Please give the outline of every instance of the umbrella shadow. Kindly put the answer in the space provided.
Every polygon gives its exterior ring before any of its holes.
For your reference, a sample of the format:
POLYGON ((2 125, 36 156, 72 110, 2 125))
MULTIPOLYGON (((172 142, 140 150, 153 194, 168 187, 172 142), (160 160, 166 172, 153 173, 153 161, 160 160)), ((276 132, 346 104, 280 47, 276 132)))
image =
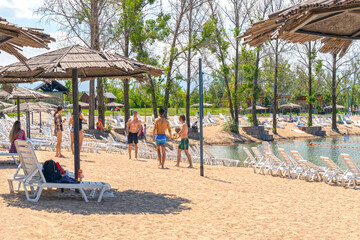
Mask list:
POLYGON ((13 160, 7 160, 5 161, 0 161, 0 169, 17 169, 18 166, 15 164, 13 160))
MULTIPOLYGON (((58 213, 67 213, 85 215, 99 214, 104 215, 110 214, 115 215, 121 215, 130 214, 134 215, 141 214, 178 214, 183 211, 192 209, 188 205, 192 201, 170 194, 155 193, 135 190, 118 191, 113 189, 111 191, 115 197, 107 198, 104 197, 101 203, 97 203, 97 197, 90 199, 88 203, 84 202, 80 194, 70 191, 65 191, 63 194, 59 191, 44 191, 38 203, 30 202, 26 200, 25 194, 21 193, 13 194, 1 194, 0 196, 9 207, 14 207, 39 211, 44 211, 58 213)), ((86 195, 90 195, 88 191, 86 195)))

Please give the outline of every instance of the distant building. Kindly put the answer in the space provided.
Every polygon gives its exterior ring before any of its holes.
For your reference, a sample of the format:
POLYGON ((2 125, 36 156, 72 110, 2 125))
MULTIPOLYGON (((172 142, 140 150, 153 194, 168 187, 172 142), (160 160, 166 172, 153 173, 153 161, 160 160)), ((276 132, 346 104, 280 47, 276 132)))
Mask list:
MULTIPOLYGON (((38 91, 40 90, 45 93, 51 95, 53 95, 63 100, 64 100, 64 95, 68 95, 70 92, 68 88, 67 88, 59 82, 55 80, 51 81, 53 82, 43 83, 35 88, 33 89, 38 91)), ((50 99, 45 99, 47 100, 43 100, 43 101, 54 104, 59 104, 59 102, 58 100, 50 99)))
MULTIPOLYGON (((115 102, 116 97, 113 93, 109 92, 105 92, 104 95, 104 99, 105 103, 108 103, 115 102)), ((90 103, 90 93, 88 92, 83 92, 83 93, 80 98, 80 101, 83 102, 91 104, 90 103)), ((95 94, 95 108, 97 108, 97 104, 98 98, 96 92, 95 94)))

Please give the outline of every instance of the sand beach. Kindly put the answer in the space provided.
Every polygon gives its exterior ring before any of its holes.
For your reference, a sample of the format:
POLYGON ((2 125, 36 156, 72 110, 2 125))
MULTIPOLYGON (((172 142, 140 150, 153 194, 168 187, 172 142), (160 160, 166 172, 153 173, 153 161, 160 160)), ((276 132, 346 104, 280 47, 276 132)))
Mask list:
MULTIPOLYGON (((129 161, 125 155, 103 153, 85 153, 81 155, 81 164, 86 180, 107 182, 112 185, 113 198, 104 198, 100 204, 93 199, 86 204, 77 193, 70 191, 61 192, 53 190, 44 192, 38 203, 27 202, 23 192, 10 195, 7 180, 17 169, 11 162, 0 161, 0 233, 1 239, 164 239, 360 239, 359 223, 360 219, 360 192, 316 182, 310 183, 299 180, 292 180, 254 174, 252 169, 217 166, 205 166, 205 177, 199 177, 199 166, 195 164, 195 169, 188 169, 184 162, 180 168, 174 167, 175 162, 169 160, 166 164, 167 169, 159 169, 156 160, 141 159, 129 161)), ((64 152, 66 159, 57 159, 66 169, 73 170, 73 160, 70 152, 64 152)), ((54 152, 38 151, 37 155, 40 162, 53 158, 54 152)))

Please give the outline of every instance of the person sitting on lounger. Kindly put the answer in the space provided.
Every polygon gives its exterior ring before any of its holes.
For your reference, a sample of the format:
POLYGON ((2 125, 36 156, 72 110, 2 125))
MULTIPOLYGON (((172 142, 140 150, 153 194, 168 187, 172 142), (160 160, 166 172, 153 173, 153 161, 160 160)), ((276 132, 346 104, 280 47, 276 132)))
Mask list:
POLYGON ((166 140, 166 136, 165 132, 167 128, 168 129, 169 135, 172 136, 171 134, 171 130, 169 122, 165 117, 165 110, 162 108, 159 109, 159 114, 160 116, 155 120, 153 132, 153 141, 156 142, 159 164, 163 169, 164 167, 165 160, 166 156, 165 154, 166 140))
POLYGON ((20 121, 15 121, 14 125, 13 126, 9 136, 9 140, 11 143, 11 147, 9 151, 9 153, 17 153, 17 151, 15 145, 15 140, 26 140, 26 135, 24 131, 24 130, 21 129, 21 125, 20 121))
POLYGON ((97 123, 96 122, 97 130, 101 130, 101 132, 105 132, 105 129, 102 122, 102 119, 99 119, 97 123))

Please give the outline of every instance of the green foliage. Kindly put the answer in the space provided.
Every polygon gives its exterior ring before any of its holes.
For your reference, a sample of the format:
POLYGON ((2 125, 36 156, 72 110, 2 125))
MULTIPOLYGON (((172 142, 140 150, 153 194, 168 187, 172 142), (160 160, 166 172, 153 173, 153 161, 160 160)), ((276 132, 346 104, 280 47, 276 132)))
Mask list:
POLYGON ((249 115, 248 113, 247 120, 250 124, 253 124, 253 115, 251 112, 249 115))
POLYGON ((222 128, 223 126, 223 131, 234 132, 232 133, 237 133, 239 132, 238 127, 238 126, 233 119, 229 120, 224 122, 222 128))

